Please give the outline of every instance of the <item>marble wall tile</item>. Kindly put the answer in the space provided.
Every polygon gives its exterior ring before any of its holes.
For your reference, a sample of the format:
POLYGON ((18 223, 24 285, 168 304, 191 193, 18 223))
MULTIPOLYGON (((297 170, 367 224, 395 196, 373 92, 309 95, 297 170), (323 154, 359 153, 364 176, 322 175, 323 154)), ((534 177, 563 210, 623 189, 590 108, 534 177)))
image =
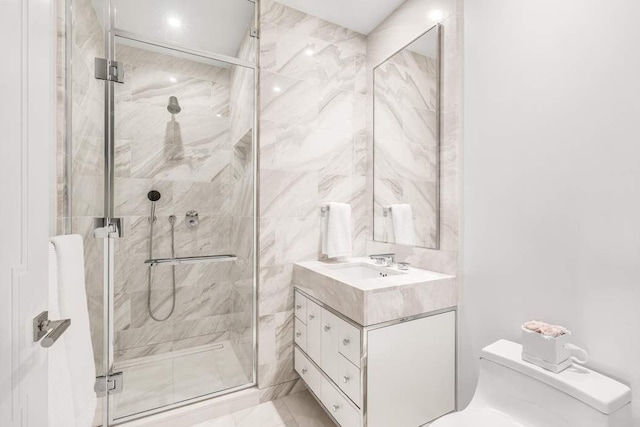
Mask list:
POLYGON ((260 213, 261 217, 294 217, 313 215, 319 208, 317 201, 317 182, 318 178, 316 174, 298 173, 263 169, 261 172, 260 182, 261 186, 260 197, 260 213))
POLYGON ((320 219, 318 215, 302 218, 285 218, 279 219, 276 228, 276 264, 286 264, 299 261, 318 259, 320 242, 320 219))
POLYGON ((367 232, 366 171, 366 40, 364 36, 275 2, 268 0, 261 4, 261 62, 260 220, 259 331, 258 382, 261 389, 289 391, 288 382, 298 377, 292 370, 292 286, 290 282, 291 263, 320 257, 320 221, 319 210, 322 203, 338 201, 352 204, 354 254, 364 253, 367 232))
POLYGON ((353 136, 351 132, 317 128, 304 125, 296 125, 278 124, 276 134, 276 158, 274 169, 301 172, 316 172, 328 174, 347 175, 353 175, 354 159, 353 136))
POLYGON ((266 267, 261 267, 259 271, 260 295, 259 312, 261 316, 274 314, 280 312, 293 309, 293 288, 291 285, 293 267, 290 263, 285 265, 278 265, 266 267))
POLYGON ((259 264, 261 267, 274 265, 276 261, 276 228, 278 220, 277 218, 260 218, 259 239, 259 264))
POLYGON ((143 328, 130 329, 116 332, 115 337, 115 351, 153 344, 158 344, 164 342, 171 341, 172 332, 172 328, 167 328, 165 324, 156 324, 143 328))
POLYGON ((296 123, 311 124, 317 121, 321 92, 320 87, 316 84, 278 74, 261 71, 261 86, 262 84, 260 103, 261 115, 261 119, 291 123, 296 123))
POLYGON ((231 299, 232 283, 228 282, 219 282, 208 285, 180 287, 176 291, 176 307, 173 317, 175 321, 190 320, 224 314, 229 314, 231 311, 231 299))

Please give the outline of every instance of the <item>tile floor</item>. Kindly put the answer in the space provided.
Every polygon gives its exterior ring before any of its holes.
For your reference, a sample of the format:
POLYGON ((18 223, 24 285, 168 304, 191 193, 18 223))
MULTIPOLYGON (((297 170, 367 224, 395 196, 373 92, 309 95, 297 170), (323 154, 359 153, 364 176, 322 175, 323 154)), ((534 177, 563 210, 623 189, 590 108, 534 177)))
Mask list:
POLYGON ((191 353, 167 354, 159 357, 144 358, 134 362, 125 362, 120 368, 116 363, 116 368, 124 373, 124 388, 122 393, 114 395, 114 407, 116 419, 174 403, 245 384, 249 381, 230 343, 220 342, 221 348, 195 348, 191 353))
POLYGON ((268 402, 227 415, 191 426, 192 427, 336 427, 333 422, 307 390, 268 402))

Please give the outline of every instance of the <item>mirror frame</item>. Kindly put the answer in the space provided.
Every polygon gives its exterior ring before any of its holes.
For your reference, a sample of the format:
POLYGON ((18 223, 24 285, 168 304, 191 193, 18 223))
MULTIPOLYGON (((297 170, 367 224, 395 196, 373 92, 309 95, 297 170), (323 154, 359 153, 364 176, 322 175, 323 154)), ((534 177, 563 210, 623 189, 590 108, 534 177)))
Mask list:
POLYGON ((372 103, 372 179, 372 241, 409 247, 417 247, 427 249, 436 250, 440 250, 441 223, 440 200, 441 193, 440 189, 441 179, 441 103, 442 83, 441 79, 442 73, 442 23, 437 23, 410 41, 387 57, 380 63, 373 68, 372 103), (435 218, 436 226, 435 241, 433 246, 409 245, 386 241, 376 240, 375 183, 376 135, 375 105, 376 93, 376 70, 383 65, 394 56, 433 30, 435 30, 436 40, 436 97, 435 101, 436 105, 436 124, 435 128, 436 154, 435 207, 435 218))

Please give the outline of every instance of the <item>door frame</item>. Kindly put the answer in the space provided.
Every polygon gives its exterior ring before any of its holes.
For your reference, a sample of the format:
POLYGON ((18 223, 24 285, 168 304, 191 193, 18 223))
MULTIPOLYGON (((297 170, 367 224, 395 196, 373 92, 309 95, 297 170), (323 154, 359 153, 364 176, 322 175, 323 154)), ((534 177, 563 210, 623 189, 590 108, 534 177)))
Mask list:
POLYGON ((51 205, 55 203, 55 193, 52 193, 51 172, 52 159, 55 154, 55 132, 56 92, 55 79, 56 51, 55 0, 11 0, 0 2, 0 35, 3 41, 3 99, 0 105, 0 125, 4 131, 0 143, 0 181, 2 185, 2 200, 0 204, 0 220, 4 227, 0 249, 0 424, 4 426, 48 426, 48 382, 47 351, 37 342, 33 342, 33 318, 48 307, 48 241, 51 231, 51 205))

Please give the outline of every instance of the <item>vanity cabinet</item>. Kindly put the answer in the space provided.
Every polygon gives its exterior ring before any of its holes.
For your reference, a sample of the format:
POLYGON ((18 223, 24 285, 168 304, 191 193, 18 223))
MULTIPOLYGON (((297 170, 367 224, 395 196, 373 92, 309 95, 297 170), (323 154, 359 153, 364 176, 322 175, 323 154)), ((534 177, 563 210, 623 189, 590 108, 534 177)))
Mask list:
POLYGON ((364 327, 359 325, 337 311, 296 288, 295 293, 294 353, 295 369, 312 393, 341 427, 417 427, 455 410, 455 311, 450 309, 364 327))

